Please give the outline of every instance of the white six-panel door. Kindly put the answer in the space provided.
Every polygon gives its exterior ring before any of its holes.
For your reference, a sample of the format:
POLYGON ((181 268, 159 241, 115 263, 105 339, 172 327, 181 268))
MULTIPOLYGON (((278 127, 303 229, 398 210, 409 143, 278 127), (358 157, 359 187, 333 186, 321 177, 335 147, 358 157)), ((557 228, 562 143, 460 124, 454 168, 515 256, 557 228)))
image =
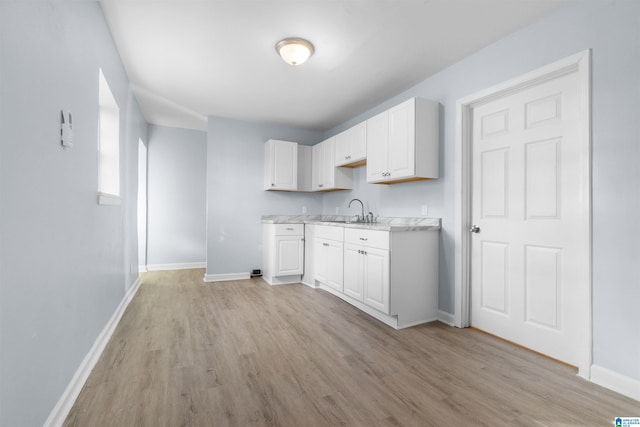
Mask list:
POLYGON ((581 100, 578 73, 570 73, 472 109, 472 223, 477 227, 471 240, 471 325, 574 365, 580 362, 581 313, 587 306, 585 287, 589 282, 588 267, 585 263, 589 205, 581 197, 584 180, 589 178, 582 159, 585 141, 578 127, 581 100))

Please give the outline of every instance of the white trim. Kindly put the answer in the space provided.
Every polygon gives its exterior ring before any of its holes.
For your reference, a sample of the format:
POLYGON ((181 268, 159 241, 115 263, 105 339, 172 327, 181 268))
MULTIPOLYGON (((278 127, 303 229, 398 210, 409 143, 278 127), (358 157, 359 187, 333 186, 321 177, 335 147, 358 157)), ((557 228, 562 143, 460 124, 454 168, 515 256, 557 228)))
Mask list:
POLYGON ((120 196, 105 193, 99 192, 97 194, 97 203, 100 205, 112 205, 116 206, 121 204, 121 200, 120 196))
POLYGON ((455 316, 452 314, 445 312, 441 310, 438 310, 438 321, 439 321, 446 324, 450 326, 456 326, 455 323, 455 316))
POLYGON ((224 281, 243 280, 250 279, 250 273, 227 273, 225 274, 205 274, 204 279, 205 282, 217 282, 224 281))
POLYGON ((148 270, 147 266, 145 265, 139 265, 138 268, 139 273, 147 272, 148 270))
POLYGON ((140 278, 137 278, 116 309, 114 313, 96 339, 93 345, 79 366, 54 408, 45 422, 43 427, 57 427, 62 426, 72 407, 81 391, 91 372, 95 366, 112 336, 127 307, 134 297, 140 286, 140 278))
POLYGON ((272 286, 291 284, 301 283, 301 275, 292 275, 288 276, 272 277, 268 280, 264 275, 262 278, 265 282, 272 286))
POLYGON ((395 329, 399 329, 397 316, 389 316, 357 300, 346 295, 341 292, 330 287, 321 282, 316 281, 318 289, 325 291, 343 300, 381 322, 395 329))
MULTIPOLYGON (((591 367, 591 376, 590 380, 594 383, 612 390, 636 400, 640 401, 640 380, 629 377, 603 367, 594 364, 591 367)), ((631 415, 638 415, 636 414, 628 414, 631 415)))
POLYGON ((438 320, 437 318, 430 319, 432 318, 418 320, 413 322, 405 323, 400 323, 397 315, 387 315, 365 304, 364 303, 328 286, 321 282, 316 281, 316 285, 315 288, 325 291, 343 300, 381 322, 397 330, 403 329, 418 325, 432 322, 438 320))
POLYGON ((161 264, 154 264, 146 266, 146 271, 155 271, 172 270, 193 269, 202 268, 206 268, 206 262, 194 262, 190 263, 183 263, 161 264))
POLYGON ((588 184, 584 186, 581 197, 588 209, 588 259, 587 266, 589 279, 585 299, 589 303, 581 323, 584 327, 580 354, 579 375, 588 379, 592 360, 592 270, 591 178, 591 50, 586 50, 528 73, 458 100, 456 104, 455 157, 455 229, 454 233, 455 273, 454 326, 465 327, 470 326, 470 308, 469 303, 470 281, 470 236, 468 232, 471 218, 471 113, 473 108, 494 100, 570 73, 578 73, 585 101, 580 115, 585 125, 583 137, 589 145, 585 174, 588 178, 588 184))
MULTIPOLYGON (((304 281, 300 281, 301 284, 302 282, 302 284, 312 288, 316 289, 317 287, 315 283, 310 283, 304 281)), ((315 280, 313 281, 315 282, 315 280)))

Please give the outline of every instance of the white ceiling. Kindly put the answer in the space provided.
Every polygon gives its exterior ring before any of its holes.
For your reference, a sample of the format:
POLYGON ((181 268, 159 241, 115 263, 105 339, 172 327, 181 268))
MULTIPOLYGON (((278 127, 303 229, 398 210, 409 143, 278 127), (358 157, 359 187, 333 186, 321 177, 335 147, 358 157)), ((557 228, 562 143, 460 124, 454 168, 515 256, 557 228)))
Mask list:
POLYGON ((212 115, 255 122, 268 122, 322 131, 327 130, 369 109, 466 56, 557 8, 568 0, 197 0, 102 0, 102 7, 137 98, 147 121, 152 124, 206 130, 206 116, 212 115), (273 48, 278 41, 289 36, 303 37, 315 44, 315 54, 303 65, 293 67, 281 60, 273 48))

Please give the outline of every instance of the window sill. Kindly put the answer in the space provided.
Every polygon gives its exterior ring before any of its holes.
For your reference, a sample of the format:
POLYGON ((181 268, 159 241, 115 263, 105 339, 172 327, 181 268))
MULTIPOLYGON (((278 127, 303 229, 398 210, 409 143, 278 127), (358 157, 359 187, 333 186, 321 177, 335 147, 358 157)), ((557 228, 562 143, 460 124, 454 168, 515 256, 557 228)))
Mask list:
POLYGON ((98 192, 97 195, 97 203, 100 205, 119 205, 121 204, 121 200, 120 196, 98 192))

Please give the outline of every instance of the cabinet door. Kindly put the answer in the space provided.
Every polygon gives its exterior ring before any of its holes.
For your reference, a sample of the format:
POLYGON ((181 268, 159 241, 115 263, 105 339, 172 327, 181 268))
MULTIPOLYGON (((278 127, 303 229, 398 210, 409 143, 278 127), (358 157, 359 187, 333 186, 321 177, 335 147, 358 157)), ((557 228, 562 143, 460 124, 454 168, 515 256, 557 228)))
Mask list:
POLYGON ((344 244, 344 294, 349 296, 361 302, 363 301, 363 256, 361 253, 361 247, 353 244, 344 244))
POLYGON ((330 189, 335 187, 335 175, 336 171, 335 160, 335 142, 336 138, 332 137, 322 142, 322 148, 323 152, 322 159, 322 167, 323 171, 322 175, 323 185, 323 189, 330 189))
POLYGON ((327 249, 328 247, 328 243, 325 239, 315 238, 314 257, 314 274, 315 280, 326 284, 328 280, 327 275, 328 267, 328 253, 327 249))
POLYGON ((343 255, 343 243, 330 240, 326 242, 328 244, 327 248, 327 279, 325 283, 330 287, 341 292, 343 291, 343 261, 344 263, 343 255))
POLYGON ((366 134, 367 140, 366 144, 367 172, 367 182, 375 182, 384 181, 387 171, 387 164, 389 132, 388 112, 384 112, 366 121, 366 134))
POLYGON ((356 163, 366 159, 366 148, 367 144, 366 137, 366 122, 363 122, 339 134, 335 138, 335 166, 341 166, 356 163))
POLYGON ((366 122, 362 122, 349 130, 350 151, 348 155, 350 158, 350 162, 360 161, 366 159, 366 155, 367 143, 366 137, 367 133, 366 122))
POLYGON ((349 158, 350 152, 350 129, 337 135, 335 141, 335 165, 339 166, 347 164, 351 162, 349 158))
POLYGON ((390 280, 389 275, 389 252, 386 250, 364 247, 364 262, 364 303, 386 314, 389 314, 389 301, 390 291, 389 284, 390 280))
POLYGON ((389 110, 389 138, 388 165, 389 179, 400 179, 406 177, 411 177, 415 175, 415 105, 413 99, 389 110))
POLYGON ((323 167, 324 163, 324 148, 323 143, 319 143, 312 147, 312 191, 322 191, 325 185, 324 182, 324 175, 325 171, 323 167))
POLYGON ((297 148, 297 144, 292 142, 271 140, 269 142, 269 160, 265 166, 270 169, 271 184, 267 186, 265 182, 265 188, 276 190, 297 190, 297 165, 298 161, 297 148))
POLYGON ((278 276, 299 275, 303 274, 303 241, 301 236, 276 236, 276 270, 274 276, 278 276))

